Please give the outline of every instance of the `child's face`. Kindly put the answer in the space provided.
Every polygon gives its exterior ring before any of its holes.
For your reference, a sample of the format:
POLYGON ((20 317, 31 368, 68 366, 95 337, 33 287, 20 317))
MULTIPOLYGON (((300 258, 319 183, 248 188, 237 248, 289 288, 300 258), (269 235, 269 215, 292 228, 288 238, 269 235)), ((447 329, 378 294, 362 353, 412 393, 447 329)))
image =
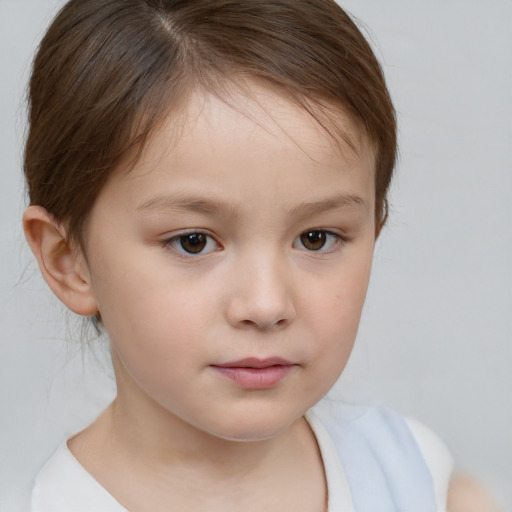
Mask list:
POLYGON ((367 288, 375 239, 374 204, 374 176, 372 152, 349 120, 344 121, 347 133, 357 142, 359 157, 347 148, 340 151, 309 115, 276 92, 253 85, 254 100, 239 94, 235 108, 210 95, 195 95, 189 105, 184 124, 178 130, 170 121, 149 144, 133 171, 115 173, 103 189, 91 213, 87 239, 88 265, 94 296, 111 339, 120 395, 128 403, 149 405, 170 421, 226 439, 255 440, 275 436, 298 418, 327 392, 343 370, 352 348, 367 288))

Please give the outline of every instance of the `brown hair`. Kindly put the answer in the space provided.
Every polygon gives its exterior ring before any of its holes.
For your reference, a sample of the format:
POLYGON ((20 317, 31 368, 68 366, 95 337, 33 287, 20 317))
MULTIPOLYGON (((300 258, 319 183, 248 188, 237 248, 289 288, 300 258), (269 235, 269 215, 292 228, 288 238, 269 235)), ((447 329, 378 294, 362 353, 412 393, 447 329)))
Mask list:
POLYGON ((213 91, 221 84, 232 81, 235 76, 262 79, 284 90, 319 121, 335 117, 331 107, 342 107, 358 124, 374 146, 376 153, 376 220, 380 229, 387 216, 386 195, 396 159, 396 128, 395 115, 381 69, 368 43, 349 16, 332 0, 71 0, 61 10, 43 38, 35 58, 29 88, 29 127, 24 166, 31 204, 43 206, 56 220, 67 224, 69 237, 81 243, 86 220, 98 194, 111 172, 131 150, 139 154, 147 138, 173 107, 198 85, 213 91))

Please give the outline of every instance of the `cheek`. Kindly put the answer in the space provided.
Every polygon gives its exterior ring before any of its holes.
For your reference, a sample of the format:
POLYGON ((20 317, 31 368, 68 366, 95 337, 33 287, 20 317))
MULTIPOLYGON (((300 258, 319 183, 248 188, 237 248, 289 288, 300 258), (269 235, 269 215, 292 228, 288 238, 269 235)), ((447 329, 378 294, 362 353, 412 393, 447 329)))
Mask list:
POLYGON ((325 283, 316 287, 307 299, 309 306, 308 315, 310 319, 311 333, 316 342, 313 346, 318 360, 323 360, 322 366, 335 367, 344 366, 351 352, 358 328, 361 314, 365 299, 372 260, 363 258, 356 265, 350 266, 350 270, 333 273, 325 283))
MULTIPOLYGON (((200 327, 187 316, 186 307, 178 302, 173 302, 160 295, 139 305, 136 310, 132 307, 120 308, 116 311, 112 311, 113 315, 106 327, 110 337, 112 349, 121 363, 123 373, 127 373, 140 389, 163 405, 174 396, 172 390, 183 392, 183 384, 188 379, 198 377, 205 354, 199 357, 197 342, 200 327)), ((116 372, 119 376, 119 368, 116 372)))
POLYGON ((197 313, 202 309, 200 304, 189 300, 175 290, 166 291, 161 289, 151 293, 141 293, 125 291, 124 297, 119 297, 115 300, 111 301, 105 314, 105 326, 113 343, 135 352, 144 353, 158 357, 158 353, 169 353, 173 350, 180 351, 191 349, 187 339, 194 338, 200 327, 197 320, 201 317, 197 313), (192 316, 195 311, 196 317, 192 316))
MULTIPOLYGON (((161 274, 148 271, 141 273, 139 268, 139 273, 122 273, 132 278, 124 279, 120 273, 110 274, 111 286, 107 287, 99 293, 104 323, 114 349, 118 352, 125 365, 145 371, 144 368, 164 368, 163 373, 168 375, 170 366, 177 373, 181 372, 183 361, 195 359, 203 344, 205 335, 213 330, 215 311, 214 297, 210 294, 206 294, 201 286, 194 286, 181 280, 176 276, 167 276, 163 279, 161 274)), ((151 378, 156 378, 156 372, 149 370, 151 378)))

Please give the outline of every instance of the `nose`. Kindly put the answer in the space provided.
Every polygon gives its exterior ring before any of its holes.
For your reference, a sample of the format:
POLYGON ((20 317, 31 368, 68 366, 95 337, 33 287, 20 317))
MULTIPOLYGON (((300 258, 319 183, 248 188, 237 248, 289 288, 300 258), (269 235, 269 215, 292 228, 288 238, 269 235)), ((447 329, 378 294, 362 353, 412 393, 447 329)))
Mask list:
POLYGON ((231 275, 233 285, 226 311, 228 322, 236 328, 252 328, 260 330, 274 330, 283 328, 292 322, 296 317, 296 313, 293 281, 290 270, 275 257, 266 257, 260 254, 258 258, 244 264, 240 264, 236 272, 231 275))

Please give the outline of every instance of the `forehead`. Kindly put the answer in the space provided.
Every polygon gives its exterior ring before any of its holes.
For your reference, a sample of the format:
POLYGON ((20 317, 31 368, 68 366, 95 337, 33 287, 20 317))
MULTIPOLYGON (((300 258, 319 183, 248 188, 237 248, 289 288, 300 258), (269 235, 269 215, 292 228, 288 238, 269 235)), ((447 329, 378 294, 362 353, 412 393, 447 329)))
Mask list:
POLYGON ((374 147, 360 125, 341 106, 305 99, 301 105, 283 89, 252 79, 225 84, 213 92, 197 89, 192 91, 183 102, 173 109, 149 139, 142 152, 142 164, 135 167, 147 167, 148 161, 168 155, 172 151, 177 155, 188 147, 197 155, 216 149, 215 153, 228 150, 228 146, 235 144, 248 147, 259 142, 264 134, 267 143, 273 139, 279 152, 291 152, 299 150, 313 161, 339 159, 347 161, 354 160, 364 160, 373 170, 375 166, 375 154, 374 147), (218 145, 224 134, 226 144, 218 145))
POLYGON ((294 204, 305 201, 322 201, 339 193, 363 198, 370 210, 374 208, 375 190, 374 151, 356 124, 342 109, 332 107, 325 118, 331 121, 331 126, 322 125, 313 115, 277 88, 252 82, 219 94, 195 90, 184 103, 172 111, 148 141, 135 165, 127 169, 119 168, 103 191, 114 190, 116 195, 125 195, 132 205, 144 205, 169 194, 216 199, 223 202, 247 204, 247 195, 260 195, 262 201, 254 206, 261 209, 264 202, 270 207, 280 204, 283 208, 293 210, 294 204))
POLYGON ((139 225, 143 218, 176 219, 186 211, 187 223, 197 223, 196 213, 202 215, 200 224, 208 219, 222 219, 241 230, 262 229, 269 233, 281 230, 310 212, 341 210, 372 226, 375 208, 375 176, 373 151, 350 118, 340 111, 339 121, 355 143, 355 150, 342 140, 335 141, 309 113, 285 96, 268 89, 255 87, 249 94, 231 95, 228 100, 213 94, 195 93, 179 112, 172 112, 148 142, 140 157, 133 167, 118 170, 108 179, 92 209, 90 230, 99 233, 103 228, 100 219, 111 218, 120 223, 139 225))

